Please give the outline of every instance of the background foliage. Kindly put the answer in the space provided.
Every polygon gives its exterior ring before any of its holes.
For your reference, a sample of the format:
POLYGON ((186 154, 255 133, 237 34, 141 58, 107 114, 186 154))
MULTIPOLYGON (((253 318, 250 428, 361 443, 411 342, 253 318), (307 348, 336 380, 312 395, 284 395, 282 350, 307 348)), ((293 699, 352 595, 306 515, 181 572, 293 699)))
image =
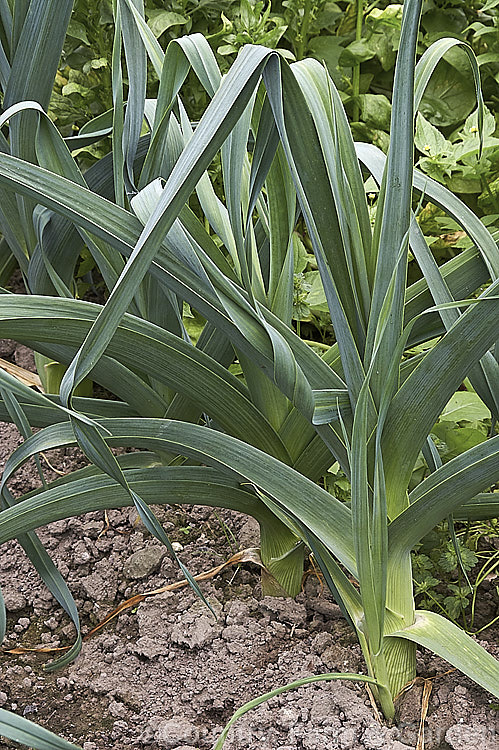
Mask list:
MULTIPOLYGON (((171 40, 188 33, 201 32, 207 37, 224 71, 244 44, 255 43, 283 50, 291 60, 311 56, 325 61, 353 122, 355 137, 387 149, 394 67, 400 35, 402 4, 379 2, 328 2, 324 0, 244 1, 226 0, 179 0, 167 4, 159 0, 147 0, 144 7, 147 23, 163 47, 171 40), (359 67, 357 82, 353 73, 359 67)), ((459 49, 450 50, 432 78, 421 103, 417 143, 423 169, 472 203, 483 214, 499 214, 496 195, 499 189, 495 182, 499 176, 499 151, 493 135, 497 127, 496 111, 499 100, 499 4, 494 0, 469 2, 425 0, 417 49, 421 53, 441 37, 452 37, 470 43, 478 56, 485 102, 489 110, 486 128, 485 156, 478 160, 478 139, 475 119, 468 119, 474 108, 474 88, 465 54, 459 49)), ((112 38, 112 0, 76 0, 51 106, 51 112, 64 134, 112 107, 110 76, 112 38)), ((206 93, 194 83, 189 94, 199 113, 206 104, 206 93)), ((150 73, 149 93, 152 97, 157 90, 157 77, 150 73)))

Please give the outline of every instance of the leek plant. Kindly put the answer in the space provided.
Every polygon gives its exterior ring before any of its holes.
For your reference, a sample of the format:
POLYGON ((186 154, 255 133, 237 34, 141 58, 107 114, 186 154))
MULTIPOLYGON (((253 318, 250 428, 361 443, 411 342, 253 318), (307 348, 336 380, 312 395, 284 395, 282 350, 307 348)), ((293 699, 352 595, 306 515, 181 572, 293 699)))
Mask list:
MULTIPOLYGON (((414 115, 432 71, 446 52, 457 44, 468 54, 477 85, 480 120, 482 108, 477 65, 468 47, 455 39, 441 39, 415 64, 421 0, 406 0, 393 95, 391 141, 388 157, 369 144, 354 144, 339 94, 324 66, 308 59, 289 65, 277 52, 248 44, 223 79, 206 39, 197 34, 173 41, 164 54, 145 23, 142 0, 114 0, 113 108, 64 141, 45 113, 72 2, 56 0, 2 1, 0 66, 4 111, 0 119, 0 214, 4 268, 13 254, 25 278, 30 295, 0 295, 0 332, 67 366, 58 396, 44 396, 0 371, 0 417, 16 422, 27 439, 8 459, 1 485, 0 542, 18 537, 48 586, 74 622, 78 636, 70 651, 47 668, 66 665, 81 649, 78 615, 69 590, 35 534, 38 526, 88 511, 134 504, 148 529, 174 551, 150 504, 185 503, 229 507, 254 516, 261 525, 261 558, 268 571, 267 591, 297 593, 305 554, 310 551, 360 641, 371 681, 386 718, 394 718, 394 697, 415 675, 416 644, 428 647, 499 697, 499 663, 455 625, 436 613, 415 610, 410 551, 442 518, 497 516, 496 494, 482 494, 499 479, 497 434, 442 466, 430 435, 435 421, 466 376, 496 420, 499 415, 499 367, 494 347, 497 337, 499 252, 493 237, 471 211, 449 191, 413 168, 414 115), (294 231, 304 225, 312 242, 337 342, 322 356, 292 331, 294 231), (47 449, 78 443, 92 464, 26 496, 13 498, 7 482, 26 460, 47 449), (474 246, 438 268, 414 217, 413 193, 435 202, 463 227, 474 246), (104 306, 74 299, 72 281, 80 250, 88 247, 110 294, 104 306), (199 123, 191 123, 182 98, 182 85, 191 70, 212 99, 199 123), (82 174, 71 152, 112 133, 112 152, 82 174), (322 488, 321 478, 336 460, 352 483, 351 506, 322 488), (76 397, 73 390, 88 376, 116 395, 114 400, 76 397), (196 344, 191 343, 182 315, 185 302, 207 320, 196 344), (364 181, 369 172, 380 187, 375 220, 371 225, 364 181), (148 59, 161 80, 156 100, 145 97, 148 59), (430 471, 409 493, 413 469, 422 451, 430 471), (220 154, 223 190, 216 192, 208 169, 220 154), (413 286, 406 284, 409 250, 423 275, 413 286), (113 446, 132 446, 142 450, 115 458, 113 446), (435 343, 413 358, 407 350, 426 341, 435 343), (228 370, 237 358, 244 379, 228 370), (125 102, 123 60, 129 84, 125 102)), ((23 742, 29 721, 0 713, 0 732, 23 742)), ((68 747, 44 744, 29 724, 32 747, 68 747)))

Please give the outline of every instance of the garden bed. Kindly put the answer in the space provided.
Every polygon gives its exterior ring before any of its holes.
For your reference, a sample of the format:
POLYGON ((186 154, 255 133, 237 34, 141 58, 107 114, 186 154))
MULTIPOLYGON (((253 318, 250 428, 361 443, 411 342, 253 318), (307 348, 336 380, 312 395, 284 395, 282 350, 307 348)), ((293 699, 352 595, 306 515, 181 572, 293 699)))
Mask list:
MULTIPOLYGON (((180 750, 208 750, 235 709, 253 697, 298 678, 330 671, 365 672, 362 654, 339 609, 313 571, 305 578, 303 592, 295 599, 262 597, 257 566, 246 565, 225 571, 201 587, 217 615, 216 620, 188 588, 147 598, 133 610, 128 610, 85 642, 81 656, 71 666, 51 674, 42 670, 51 654, 3 654, 0 666, 0 704, 91 750, 117 750, 122 747, 180 750)), ((399 725, 391 728, 377 721, 366 688, 357 683, 318 683, 284 694, 242 717, 229 735, 226 750, 327 750, 337 748, 352 750, 402 750, 416 747, 425 677, 433 677, 424 737, 427 750, 442 748, 495 750, 499 733, 499 711, 489 695, 437 657, 426 652, 418 654, 418 681, 398 700, 399 725)), ((140 523, 134 508, 108 512, 109 527, 100 511, 41 528, 39 535, 70 586, 80 612, 84 632, 88 632, 113 608, 133 594, 152 590, 181 578, 168 554, 140 523)), ((0 577, 8 612, 8 636, 3 648, 70 645, 75 634, 71 622, 44 587, 16 541, 1 548, 0 577)), ((257 524, 236 512, 161 506, 156 509, 172 540, 183 546, 179 555, 192 573, 201 573, 227 560, 236 549, 258 546, 257 524)), ((84 460, 74 448, 48 453, 50 464, 63 473, 79 467, 84 460)), ((25 465, 10 484, 16 495, 38 485, 35 466, 25 465)), ((20 440, 15 427, 1 423, 0 459, 3 464, 20 440)), ((22 366, 30 366, 30 351, 3 343, 3 355, 22 366)), ((497 627, 484 632, 483 644, 497 657, 497 627)), ((14 743, 0 742, 0 749, 15 747, 14 743)), ((497 608, 497 599, 489 598, 490 608, 497 608)), ((47 480, 57 476, 46 467, 47 480)))

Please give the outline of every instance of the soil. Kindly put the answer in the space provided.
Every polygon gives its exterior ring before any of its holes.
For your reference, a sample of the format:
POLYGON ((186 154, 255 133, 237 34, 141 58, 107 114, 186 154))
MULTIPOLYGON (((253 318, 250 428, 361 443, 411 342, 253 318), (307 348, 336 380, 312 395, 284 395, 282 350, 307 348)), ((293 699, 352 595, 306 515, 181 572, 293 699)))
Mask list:
MULTIPOLYGON (((233 711, 250 699, 300 677, 332 671, 365 672, 363 659, 355 638, 333 600, 314 574, 305 578, 303 592, 295 599, 262 597, 258 568, 244 564, 201 584, 216 617, 187 589, 147 598, 134 609, 125 612, 84 643, 82 653, 72 665, 52 674, 42 670, 50 654, 0 655, 0 705, 37 722, 89 750, 117 750, 125 747, 176 750, 209 750, 233 711)), ((390 727, 377 720, 366 689, 359 683, 323 682, 285 693, 243 716, 231 731, 225 750, 408 750, 416 747, 424 682, 421 678, 398 701, 398 725, 390 727)), ((101 512, 61 521, 39 530, 39 536, 67 581, 77 603, 85 633, 94 627, 108 612, 131 595, 155 589, 182 577, 167 553, 140 523, 133 508, 108 512, 109 527, 101 512)), ((418 673, 423 678, 433 677, 424 737, 426 749, 493 750, 499 747, 499 711, 491 696, 431 653, 418 653, 418 673)), ((75 628, 44 586, 16 541, 5 544, 0 552, 0 581, 6 602, 9 626, 4 648, 71 645, 75 628)), ((156 510, 172 540, 182 546, 181 559, 194 575, 227 560, 236 549, 258 546, 258 528, 255 522, 233 512, 163 505, 156 510)), ((76 448, 50 452, 49 463, 65 473, 85 463, 76 448)), ((38 484, 35 466, 27 465, 16 474, 10 486, 14 494, 24 493, 38 484)), ((0 424, 0 464, 21 441, 13 425, 0 424)), ((0 355, 25 367, 32 366, 30 351, 2 341, 0 355)), ((498 657, 497 628, 483 632, 485 647, 498 657)), ((487 616, 492 619, 497 609, 497 599, 489 598, 487 616)), ((0 740, 0 749, 18 747, 15 743, 0 740)), ((46 479, 56 477, 47 466, 46 479)))

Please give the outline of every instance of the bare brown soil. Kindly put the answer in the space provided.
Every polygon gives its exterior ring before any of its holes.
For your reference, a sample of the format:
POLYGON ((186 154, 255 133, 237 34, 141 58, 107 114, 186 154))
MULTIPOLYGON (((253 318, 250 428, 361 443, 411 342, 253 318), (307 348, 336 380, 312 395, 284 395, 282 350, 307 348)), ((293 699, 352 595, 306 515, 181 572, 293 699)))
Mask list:
MULTIPOLYGON (((258 568, 243 565, 201 585, 217 615, 215 619, 188 588, 146 599, 134 610, 124 613, 84 644, 82 654, 73 665, 53 674, 42 670, 50 655, 0 655, 0 704, 45 726, 90 750, 117 750, 125 747, 176 750, 208 750, 235 709, 255 696, 300 677, 332 671, 365 671, 361 652, 339 609, 314 575, 306 577, 303 592, 295 599, 262 597, 258 568)), ((400 699, 398 724, 392 728, 377 722, 367 693, 360 683, 318 683, 282 695, 239 719, 226 744, 227 750, 407 750, 416 746, 424 681, 419 681, 400 699)), ((108 612, 132 594, 148 591, 179 579, 180 574, 164 549, 145 530, 133 509, 109 511, 109 529, 101 512, 58 522, 40 530, 38 534, 68 582, 81 614, 84 632, 94 627, 108 612)), ((496 750, 499 746, 499 712, 493 698, 435 656, 422 652, 418 657, 419 675, 434 678, 425 728, 426 750, 496 750)), ((0 550, 0 580, 7 605, 9 627, 4 649, 17 646, 65 646, 74 638, 74 627, 43 585, 17 542, 11 541, 0 550)), ((181 558, 193 574, 205 571, 231 556, 233 550, 258 545, 258 530, 254 522, 233 512, 163 506, 156 509, 172 540, 182 544, 181 558), (230 533, 236 541, 229 545, 230 533)), ((75 449, 51 452, 50 463, 66 473, 84 461, 75 449)), ((37 486, 35 467, 26 465, 15 476, 10 487, 16 495, 37 486)), ((20 439, 14 427, 1 424, 0 459, 2 466, 20 439)), ((30 353, 23 347, 12 348, 4 341, 2 353, 23 366, 30 364, 30 353)), ((492 632, 485 631, 486 647, 498 657, 499 649, 492 632)), ((0 740, 0 750, 16 746, 0 740)), ((497 608, 497 600, 490 599, 489 606, 497 608)), ((47 468, 47 480, 56 476, 47 468)))

